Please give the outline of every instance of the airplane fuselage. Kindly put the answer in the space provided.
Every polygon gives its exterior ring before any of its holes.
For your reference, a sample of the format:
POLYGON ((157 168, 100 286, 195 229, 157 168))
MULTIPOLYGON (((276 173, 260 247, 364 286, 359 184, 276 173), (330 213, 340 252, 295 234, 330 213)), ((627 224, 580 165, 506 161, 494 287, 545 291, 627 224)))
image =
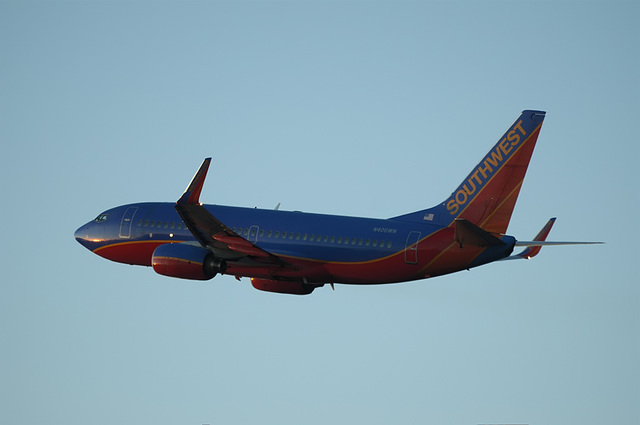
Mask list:
MULTIPOLYGON (((512 251, 516 239, 503 235, 504 246, 485 248, 473 246, 460 246, 454 240, 452 227, 444 227, 429 223, 408 222, 395 219, 378 219, 212 205, 204 205, 206 209, 235 232, 262 249, 285 259, 288 264, 281 266, 250 263, 228 254, 218 254, 227 264, 225 274, 269 279, 294 279, 312 283, 336 283, 369 284, 389 283, 422 279, 466 269, 507 257, 512 251)), ((113 261, 136 265, 151 266, 153 253, 158 246, 169 243, 198 243, 176 212, 175 203, 137 203, 118 207, 104 212, 95 220, 78 229, 75 236, 82 244, 95 253, 113 261)))

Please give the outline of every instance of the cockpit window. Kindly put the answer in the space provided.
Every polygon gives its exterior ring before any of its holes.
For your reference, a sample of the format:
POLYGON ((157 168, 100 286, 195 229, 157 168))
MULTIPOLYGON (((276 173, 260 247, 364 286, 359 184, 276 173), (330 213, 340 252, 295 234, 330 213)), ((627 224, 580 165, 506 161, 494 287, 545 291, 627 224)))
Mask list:
POLYGON ((98 223, 106 221, 108 217, 108 214, 101 214, 97 217, 96 217, 94 221, 98 223))

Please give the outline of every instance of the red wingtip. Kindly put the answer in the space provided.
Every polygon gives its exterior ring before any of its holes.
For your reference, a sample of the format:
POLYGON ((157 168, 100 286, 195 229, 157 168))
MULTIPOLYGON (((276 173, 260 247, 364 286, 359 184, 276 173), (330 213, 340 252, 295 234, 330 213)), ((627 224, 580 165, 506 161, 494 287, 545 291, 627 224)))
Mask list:
POLYGON ((204 183, 211 160, 211 158, 206 158, 203 162, 201 166, 198 171, 193 178, 187 189, 182 196, 178 201, 178 204, 185 205, 191 205, 199 203, 199 199, 204 183))

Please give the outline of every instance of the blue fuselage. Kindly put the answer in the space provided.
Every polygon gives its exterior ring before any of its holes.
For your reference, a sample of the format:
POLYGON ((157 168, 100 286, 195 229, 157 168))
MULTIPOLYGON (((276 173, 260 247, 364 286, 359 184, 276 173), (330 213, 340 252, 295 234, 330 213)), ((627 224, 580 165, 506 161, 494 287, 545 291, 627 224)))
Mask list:
MULTIPOLYGON (((482 255, 478 248, 455 248, 465 252, 473 250, 471 262, 465 254, 461 263, 454 262, 429 269, 429 261, 436 267, 435 255, 440 249, 449 247, 453 240, 453 230, 427 222, 411 222, 394 219, 377 219, 211 205, 205 205, 208 211, 235 232, 262 249, 298 265, 300 269, 309 268, 312 264, 315 271, 300 275, 309 280, 351 283, 383 283, 419 279, 460 270, 503 258, 512 250, 512 244, 482 255), (430 238, 437 243, 430 245, 430 238)), ((150 266, 154 249, 163 243, 196 243, 196 239, 182 221, 173 203, 136 203, 113 208, 99 215, 97 219, 79 228, 75 235, 78 241, 93 252, 111 260, 131 264, 150 266)), ((243 267, 239 262, 234 271, 233 259, 229 259, 232 266, 228 273, 239 276, 251 276, 254 269, 258 276, 279 277, 291 277, 291 271, 243 267)))

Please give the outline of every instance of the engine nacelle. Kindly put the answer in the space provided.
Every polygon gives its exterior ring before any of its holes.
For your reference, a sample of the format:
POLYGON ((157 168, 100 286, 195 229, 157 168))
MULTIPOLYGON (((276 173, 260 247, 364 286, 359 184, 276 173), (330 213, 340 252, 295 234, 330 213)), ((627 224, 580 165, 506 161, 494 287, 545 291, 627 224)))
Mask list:
POLYGON ((254 278, 251 278, 251 282, 254 288, 264 291, 279 293, 301 295, 307 295, 312 293, 316 286, 298 281, 278 281, 254 278))
POLYGON ((171 243, 158 246, 153 253, 152 260, 153 269, 158 273, 165 276, 197 280, 208 280, 214 277, 219 272, 224 273, 226 266, 225 262, 217 258, 207 249, 197 246, 180 243, 171 243))

